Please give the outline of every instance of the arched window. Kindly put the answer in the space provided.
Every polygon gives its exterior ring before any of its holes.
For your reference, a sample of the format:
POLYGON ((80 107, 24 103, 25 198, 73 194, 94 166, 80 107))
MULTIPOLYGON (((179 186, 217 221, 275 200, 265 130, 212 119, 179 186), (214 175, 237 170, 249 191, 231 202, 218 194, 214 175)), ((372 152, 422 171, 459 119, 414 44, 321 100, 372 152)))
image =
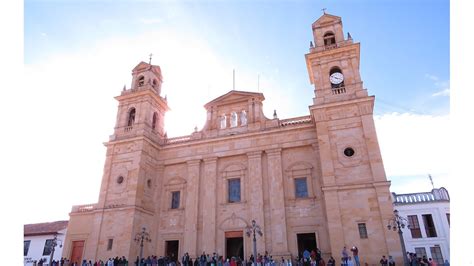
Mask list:
POLYGON ((158 117, 156 112, 154 112, 152 120, 152 128, 154 131, 156 126, 157 120, 158 117))
POLYGON ((135 118, 135 114, 136 112, 135 108, 131 108, 128 115, 128 119, 127 126, 132 126, 134 122, 135 118))
POLYGON ((139 76, 138 81, 138 86, 140 87, 144 85, 145 81, 145 77, 143 76, 139 76))
POLYGON ((345 87, 344 82, 344 77, 340 68, 338 67, 334 67, 332 68, 331 69, 329 75, 330 82, 333 89, 338 88, 345 87))
POLYGON ((153 79, 153 86, 154 88, 157 84, 157 80, 155 79, 153 79))
POLYGON ((335 45, 336 43, 335 37, 334 33, 330 32, 326 32, 328 33, 325 33, 323 39, 324 37, 324 45, 327 46, 335 45))

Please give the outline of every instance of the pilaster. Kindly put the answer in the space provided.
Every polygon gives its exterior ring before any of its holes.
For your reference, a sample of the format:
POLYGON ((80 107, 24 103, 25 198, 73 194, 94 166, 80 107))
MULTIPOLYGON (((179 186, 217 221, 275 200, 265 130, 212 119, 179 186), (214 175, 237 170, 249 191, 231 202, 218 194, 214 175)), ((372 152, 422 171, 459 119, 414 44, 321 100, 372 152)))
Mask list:
POLYGON ((323 187, 324 199, 325 206, 327 219, 328 223, 329 241, 330 246, 331 250, 330 251, 336 261, 340 261, 341 257, 341 250, 345 244, 345 239, 342 221, 341 220, 341 216, 342 214, 340 208, 338 193, 337 187, 327 188, 323 187))
POLYGON ((197 248, 197 233, 198 219, 199 201, 195 199, 199 198, 200 160, 192 160, 187 162, 187 170, 188 174, 187 178, 186 195, 186 203, 184 211, 185 215, 184 236, 185 234, 184 240, 183 249, 187 251, 192 258, 194 258, 198 255, 197 248))
POLYGON ((290 252, 288 250, 287 235, 286 212, 285 208, 283 180, 281 154, 282 148, 277 148, 275 149, 266 150, 268 158, 268 172, 270 204, 271 230, 270 229, 272 236, 271 251, 273 255, 286 255, 290 252))
MULTIPOLYGON (((264 208, 263 190, 262 167, 262 151, 256 151, 247 153, 248 159, 249 183, 249 210, 248 217, 255 220, 261 227, 262 231, 266 232, 265 231, 264 224, 264 208)), ((265 249, 264 237, 258 237, 257 242, 258 252, 262 254, 264 253, 265 249)))
POLYGON ((216 250, 216 215, 217 191, 216 187, 217 177, 217 157, 204 158, 204 167, 203 176, 205 187, 203 195, 203 201, 202 214, 205 218, 205 222, 203 223, 202 240, 201 246, 204 251, 209 252, 216 250))

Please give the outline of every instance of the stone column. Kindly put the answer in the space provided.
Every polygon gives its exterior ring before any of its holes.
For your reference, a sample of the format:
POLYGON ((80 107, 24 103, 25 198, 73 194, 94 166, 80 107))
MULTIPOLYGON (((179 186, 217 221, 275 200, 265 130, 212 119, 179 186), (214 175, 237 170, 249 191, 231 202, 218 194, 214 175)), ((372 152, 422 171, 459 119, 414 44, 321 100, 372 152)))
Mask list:
MULTIPOLYGON (((265 232, 264 223, 264 213, 263 206, 264 208, 263 193, 262 166, 262 151, 256 151, 247 153, 248 159, 248 171, 249 175, 248 178, 249 182, 247 182, 248 186, 249 196, 248 203, 250 207, 248 215, 248 222, 250 226, 251 220, 255 220, 257 224, 261 226, 262 231, 265 232)), ((261 237, 257 235, 257 245, 258 253, 264 254, 265 248, 265 236, 261 237)), ((249 257, 253 249, 253 236, 247 239, 251 244, 246 247, 251 247, 248 250, 247 248, 248 254, 244 254, 247 259, 249 257)))
POLYGON ((217 167, 217 157, 213 157, 204 159, 204 169, 203 178, 204 190, 202 202, 202 212, 204 223, 203 222, 202 238, 201 248, 207 253, 212 254, 216 249, 216 215, 217 191, 216 187, 217 167))
POLYGON ((198 255, 197 250, 197 231, 198 219, 199 201, 197 200, 199 196, 200 170, 200 160, 192 160, 187 162, 188 170, 186 189, 186 204, 184 210, 185 214, 184 237, 184 241, 183 248, 184 252, 188 252, 191 257, 194 258, 198 255))
POLYGON ((271 235, 272 241, 271 245, 272 249, 271 250, 273 255, 285 255, 289 254, 288 248, 287 237, 286 212, 285 209, 283 180, 281 154, 281 148, 266 150, 268 157, 268 169, 270 213, 271 235))

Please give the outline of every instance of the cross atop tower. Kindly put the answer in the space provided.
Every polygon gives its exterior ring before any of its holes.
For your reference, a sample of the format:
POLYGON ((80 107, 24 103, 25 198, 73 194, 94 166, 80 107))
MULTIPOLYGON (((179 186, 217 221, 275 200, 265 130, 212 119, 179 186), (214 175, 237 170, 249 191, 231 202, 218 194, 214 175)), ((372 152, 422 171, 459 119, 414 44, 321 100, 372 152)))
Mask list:
POLYGON ((323 8, 321 9, 323 12, 323 14, 326 14, 326 12, 325 12, 327 8, 323 8))
POLYGON ((151 66, 152 55, 154 54, 150 53, 149 58, 149 63, 151 66))

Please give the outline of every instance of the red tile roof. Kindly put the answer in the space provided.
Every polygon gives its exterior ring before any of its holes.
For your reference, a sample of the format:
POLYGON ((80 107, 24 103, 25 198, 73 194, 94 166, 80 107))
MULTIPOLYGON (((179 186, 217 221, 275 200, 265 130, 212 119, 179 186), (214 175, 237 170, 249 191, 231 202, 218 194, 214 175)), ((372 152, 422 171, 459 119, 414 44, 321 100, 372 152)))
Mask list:
POLYGON ((28 224, 24 225, 24 234, 25 236, 30 235, 39 235, 52 234, 56 233, 61 230, 67 228, 68 223, 67 219, 66 221, 58 221, 46 223, 28 224))

